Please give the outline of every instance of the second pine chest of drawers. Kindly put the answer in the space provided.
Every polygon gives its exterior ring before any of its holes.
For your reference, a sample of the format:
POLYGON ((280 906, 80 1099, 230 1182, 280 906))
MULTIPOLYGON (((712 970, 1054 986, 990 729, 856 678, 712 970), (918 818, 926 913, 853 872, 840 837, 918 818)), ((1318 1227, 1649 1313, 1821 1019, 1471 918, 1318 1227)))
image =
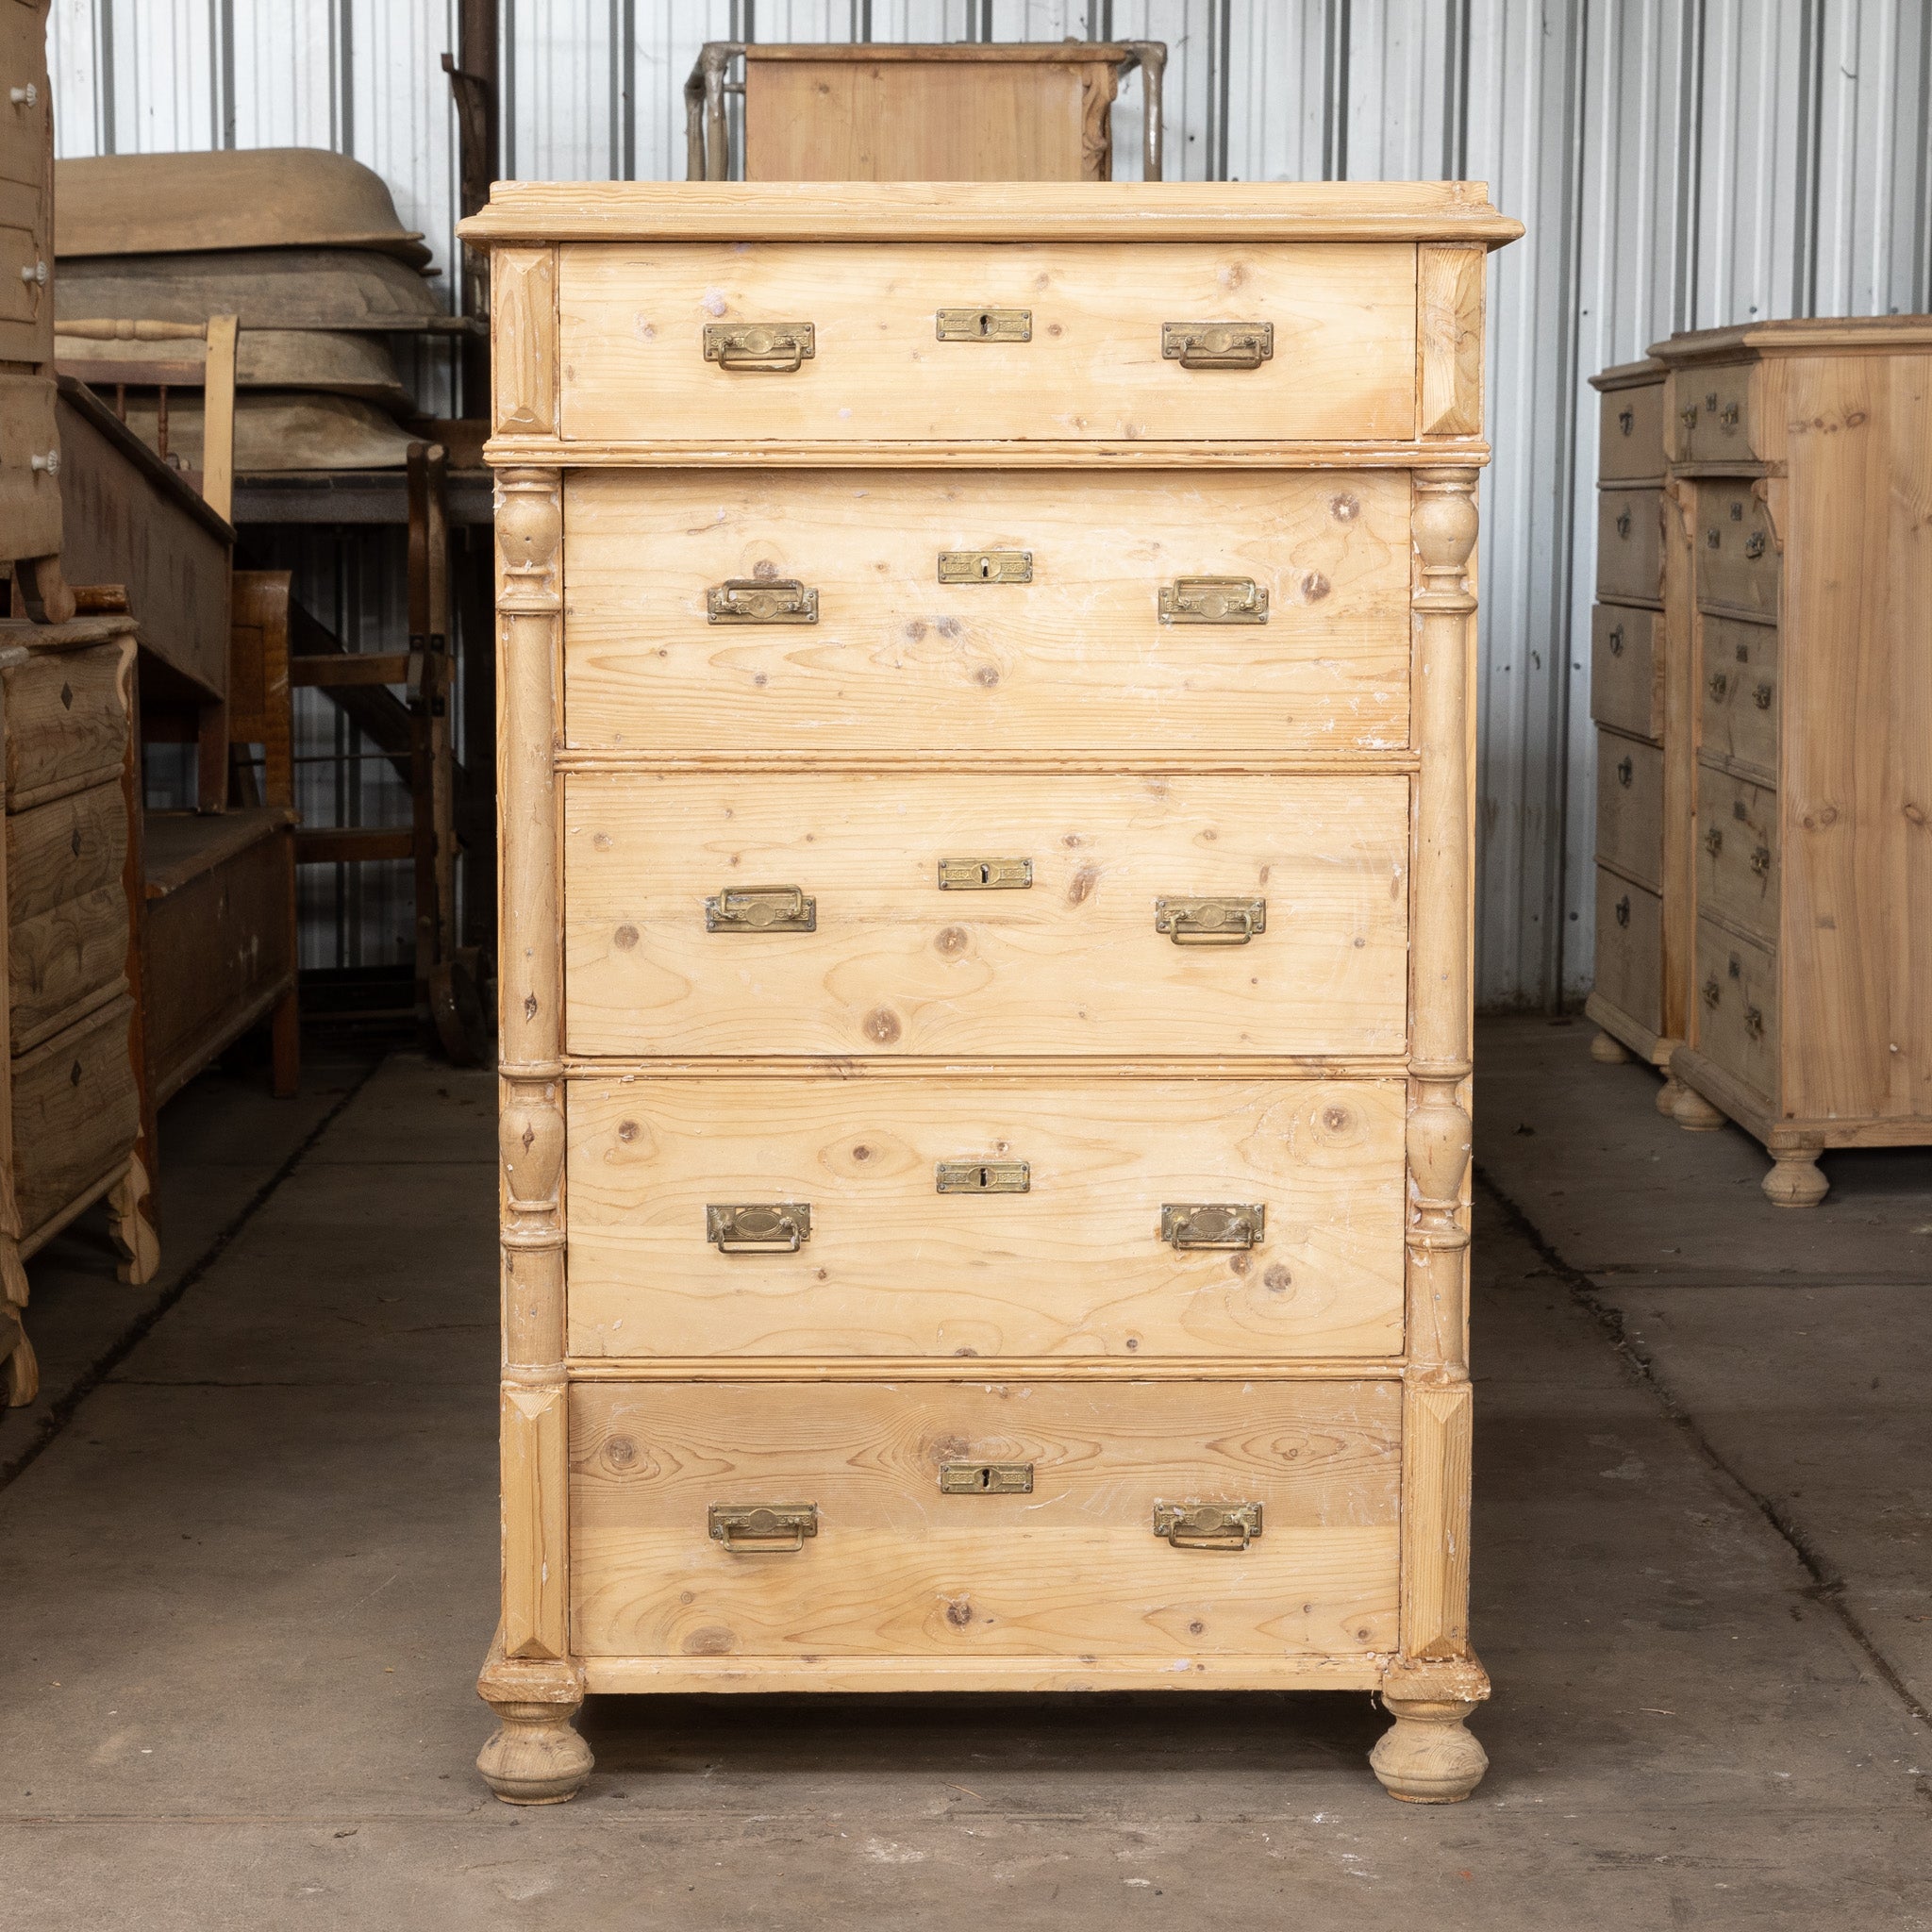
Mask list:
POLYGON ((504 1798, 566 1798, 591 1769, 569 1718, 587 1690, 1210 1688, 1379 1689, 1396 1720, 1373 1762, 1399 1797, 1466 1796, 1485 1760, 1461 1721, 1489 1688, 1468 1642, 1469 557, 1476 530, 1485 250, 1518 233, 1474 187, 949 187, 506 188, 465 233, 494 250, 503 844, 504 1617, 480 1687, 502 1722, 479 1763, 504 1798))

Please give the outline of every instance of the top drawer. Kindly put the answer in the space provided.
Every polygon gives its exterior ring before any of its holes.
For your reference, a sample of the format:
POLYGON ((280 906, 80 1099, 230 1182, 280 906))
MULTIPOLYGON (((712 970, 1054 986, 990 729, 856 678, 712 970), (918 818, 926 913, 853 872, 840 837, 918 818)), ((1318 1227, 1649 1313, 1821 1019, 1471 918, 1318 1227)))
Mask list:
POLYGON ((1751 382, 1752 363, 1722 368, 1686 371, 1678 378, 1679 411, 1678 444, 1683 460, 1705 462, 1753 458, 1758 455, 1758 441, 1752 417, 1751 382))
POLYGON ((1651 480, 1662 477, 1666 459, 1663 425, 1663 385, 1657 383, 1607 391, 1602 395, 1598 480, 1607 482, 1651 480))
POLYGON ((563 437, 579 441, 831 441, 951 440, 1406 440, 1414 433, 1416 370, 1416 254, 1413 245, 1368 243, 769 243, 568 244, 559 249, 558 303, 563 437), (1214 367, 1215 341, 1190 348, 1178 339, 1214 323, 1244 325, 1214 367), (752 331, 724 342, 718 331, 752 331))

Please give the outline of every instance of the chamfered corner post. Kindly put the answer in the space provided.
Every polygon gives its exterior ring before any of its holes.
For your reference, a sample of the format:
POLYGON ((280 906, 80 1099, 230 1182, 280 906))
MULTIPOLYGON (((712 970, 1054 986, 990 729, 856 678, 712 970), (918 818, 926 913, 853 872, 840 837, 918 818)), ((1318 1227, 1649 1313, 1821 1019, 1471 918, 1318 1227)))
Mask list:
POLYGON ((1471 956, 1469 638, 1475 604, 1466 569, 1477 534, 1476 472, 1467 468, 1427 468, 1415 472, 1412 531, 1420 578, 1411 602, 1416 627, 1415 728, 1421 761, 1417 784, 1407 1126, 1407 1348, 1404 1404, 1399 1650, 1382 1683, 1384 1703, 1395 1722, 1372 1753, 1372 1769, 1393 1796, 1415 1802, 1451 1802, 1468 1796, 1486 1769, 1486 1756, 1463 1722, 1490 1689, 1468 1641, 1469 1512, 1472 1416, 1467 1348, 1468 1228, 1465 1192, 1471 1159, 1471 956))
POLYGON ((478 1686, 500 1724, 478 1757, 478 1768, 499 1798, 517 1804, 560 1803, 579 1790, 591 1767, 591 1752, 570 1723, 583 1697, 583 1674, 569 1649, 565 1331, 564 1111, 561 952, 556 849, 558 824, 556 729, 562 603, 562 475, 552 468, 508 468, 497 479, 500 879, 500 1151, 503 1359, 501 1388, 502 1622, 478 1686))

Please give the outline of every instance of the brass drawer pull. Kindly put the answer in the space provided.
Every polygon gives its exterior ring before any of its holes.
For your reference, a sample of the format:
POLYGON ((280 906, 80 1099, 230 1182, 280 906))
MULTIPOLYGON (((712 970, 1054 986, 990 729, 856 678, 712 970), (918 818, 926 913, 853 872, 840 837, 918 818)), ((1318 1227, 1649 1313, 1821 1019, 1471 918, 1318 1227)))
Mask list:
POLYGON ((1679 413, 1680 421, 1687 429, 1694 427, 1699 412, 1697 406, 1693 404, 1680 408, 1679 413))
POLYGON ((741 887, 728 890, 705 901, 707 932, 728 932, 816 931, 816 900, 793 884, 741 887))
POLYGON ((941 1464, 938 1487, 946 1494, 978 1495, 1030 1493, 1034 1486, 1034 1466, 1029 1462, 991 1462, 951 1461, 941 1464))
POLYGON ((706 1240, 724 1253, 796 1252, 811 1236, 811 1210, 808 1204, 796 1203, 708 1205, 706 1211, 706 1240))
POLYGON ((1707 831, 1703 841, 1707 852, 1714 858, 1720 856, 1723 848, 1724 839, 1721 828, 1711 827, 1707 831))
POLYGON ((711 1505, 708 1511, 708 1536, 737 1554, 788 1554, 802 1550, 805 1541, 818 1535, 818 1516, 815 1502, 771 1505, 711 1505))
POLYGON ((807 323, 706 325, 703 331, 703 359, 727 369, 752 373, 791 373, 816 355, 814 324, 807 323))
POLYGON ((1248 577, 1182 577, 1159 588, 1158 607, 1162 624, 1242 625, 1265 625, 1268 621, 1269 592, 1248 577))
POLYGON ((1619 927, 1628 927, 1630 921, 1631 908, 1629 896, 1625 894, 1617 901, 1614 909, 1615 920, 1619 927))
POLYGON ((1767 845, 1758 845, 1754 849, 1749 861, 1752 872, 1761 878, 1767 878, 1772 865, 1772 853, 1767 845))
POLYGON ((941 858, 938 862, 938 886, 940 890, 963 891, 1023 890, 1034 884, 1033 862, 1029 858, 941 858))
POLYGON ((1244 945, 1266 929, 1266 899, 1255 898, 1156 899, 1156 931, 1170 937, 1175 945, 1244 945))
POLYGON ((1632 786, 1634 778, 1634 764, 1631 757, 1626 755, 1616 765, 1615 770, 1620 785, 1627 790, 1632 786))
POLYGON ((1727 428, 1737 428, 1740 419, 1740 411, 1739 404, 1734 401, 1726 405, 1720 413, 1719 420, 1722 425, 1727 428))
POLYGON ((1747 1006, 1744 1010, 1744 1024, 1747 1034, 1755 1041, 1762 1038, 1764 1030, 1763 1016, 1760 1008, 1754 1006, 1747 1006))
POLYGON ((973 584, 1029 583, 1034 579, 1032 552, 1011 548, 982 551, 953 551, 938 553, 938 582, 949 585, 973 584))
POLYGON ((728 580, 707 590, 707 621, 712 624, 815 625, 818 621, 818 591, 796 579, 755 578, 728 580))
POLYGON ((1198 370, 1253 370, 1273 357, 1274 349, 1272 323, 1213 322, 1162 324, 1161 353, 1164 359, 1178 360, 1184 368, 1198 370))
POLYGON ((1617 535, 1622 539, 1628 539, 1632 526, 1632 517, 1630 512, 1626 509, 1619 513, 1616 522, 1617 535))
POLYGON ((1721 984, 1714 975, 1705 983, 1702 991, 1703 1001, 1708 1008, 1715 1010, 1721 1002, 1722 992, 1721 984))
POLYGON ((1711 697, 1721 703, 1725 699, 1728 690, 1728 677, 1723 671, 1712 675, 1707 683, 1707 688, 1711 697))
POLYGON ((1025 342, 1031 340, 1031 310, 1024 308, 941 308, 936 313, 936 339, 944 341, 1025 342))
POLYGON ((1769 682, 1757 684, 1754 691, 1754 700, 1756 707, 1761 710, 1768 710, 1771 707, 1774 695, 1773 686, 1769 682))
POLYGON ((1620 411, 1617 419, 1621 432, 1626 438, 1633 434, 1634 428, 1634 410, 1627 408, 1620 411))
POLYGON ((1754 531, 1748 536, 1744 547, 1744 553, 1747 558, 1755 559, 1764 555, 1767 547, 1767 540, 1763 531, 1754 531))
POLYGON ((943 1160, 935 1164, 936 1191, 940 1194, 982 1193, 1024 1194, 1030 1191, 1030 1163, 1024 1160, 943 1160))
POLYGON ((1250 1249, 1261 1243, 1265 1227, 1265 1206, 1257 1204, 1164 1204, 1161 1208, 1160 1238, 1175 1249, 1250 1249))
POLYGON ((1621 657, 1624 647, 1624 635, 1623 626, 1619 625, 1611 628, 1607 635, 1608 649, 1613 657, 1621 657))
POLYGON ((1153 1532, 1177 1549, 1241 1551, 1263 1533, 1263 1506, 1259 1501, 1232 1504, 1174 1504, 1156 1502, 1153 1513, 1153 1532))

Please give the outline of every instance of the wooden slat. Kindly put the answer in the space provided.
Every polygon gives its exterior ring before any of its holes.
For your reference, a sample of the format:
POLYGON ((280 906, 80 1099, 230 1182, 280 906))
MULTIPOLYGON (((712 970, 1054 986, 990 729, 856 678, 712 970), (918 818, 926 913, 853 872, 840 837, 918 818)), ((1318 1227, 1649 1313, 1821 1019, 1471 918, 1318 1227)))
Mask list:
POLYGON ((358 863, 410 858, 415 851, 415 835, 410 829, 303 827, 296 829, 296 859, 298 864, 358 863))
POLYGON ((296 687, 329 688, 356 685, 406 685, 410 682, 411 654, 349 653, 340 657, 295 657, 291 663, 291 683, 296 687))

